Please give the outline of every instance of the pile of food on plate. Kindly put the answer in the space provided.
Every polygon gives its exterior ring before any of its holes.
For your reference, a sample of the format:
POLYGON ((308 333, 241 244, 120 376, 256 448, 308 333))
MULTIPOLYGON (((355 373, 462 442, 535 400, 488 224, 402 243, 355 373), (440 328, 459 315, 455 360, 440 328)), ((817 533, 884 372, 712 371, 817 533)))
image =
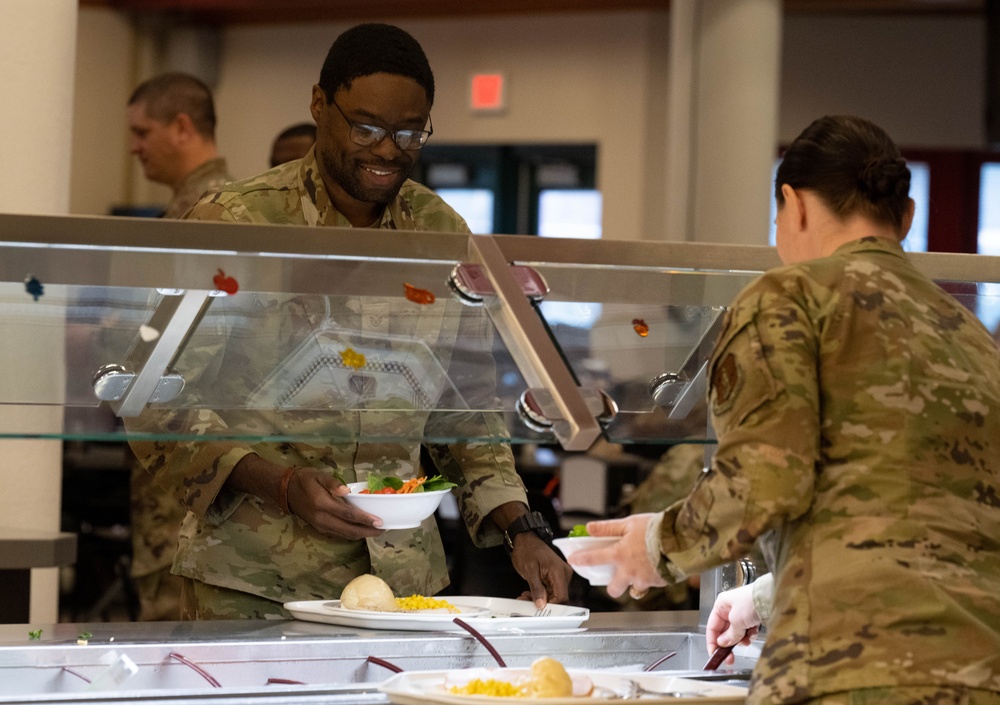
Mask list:
POLYGON ((404 597, 396 597, 388 584, 379 577, 365 574, 356 578, 347 584, 341 594, 340 605, 346 609, 385 612, 432 610, 444 610, 455 613, 459 611, 453 604, 445 600, 416 594, 404 597))
POLYGON ((546 698, 587 697, 594 691, 593 683, 589 677, 581 675, 571 676, 560 662, 547 656, 536 660, 532 665, 529 673, 523 677, 512 681, 496 678, 473 678, 463 683, 446 683, 446 688, 450 693, 460 695, 484 695, 496 697, 527 698, 546 698))
POLYGON ((439 491, 454 488, 456 484, 447 480, 442 475, 436 475, 432 477, 421 476, 412 478, 405 481, 395 476, 380 476, 372 474, 367 477, 367 488, 359 490, 358 494, 408 494, 439 491))

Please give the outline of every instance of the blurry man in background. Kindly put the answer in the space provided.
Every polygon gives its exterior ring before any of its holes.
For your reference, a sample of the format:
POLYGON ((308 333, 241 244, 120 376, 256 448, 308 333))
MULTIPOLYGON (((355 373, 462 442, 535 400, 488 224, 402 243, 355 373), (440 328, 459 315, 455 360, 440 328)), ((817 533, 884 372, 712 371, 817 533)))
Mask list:
POLYGON ((165 73, 148 80, 135 89, 128 102, 127 115, 130 134, 130 152, 138 157, 147 179, 170 186, 174 195, 163 214, 164 218, 180 218, 206 191, 215 189, 232 180, 227 170, 225 159, 218 154, 215 138, 216 116, 211 90, 199 79, 183 73, 165 73))
POLYGON ((287 128, 277 135, 272 145, 270 159, 270 167, 273 168, 279 165, 304 157, 315 142, 317 129, 314 123, 298 123, 287 128))
MULTIPOLYGON (((183 73, 165 73, 148 80, 136 88, 128 102, 127 116, 130 133, 130 152, 138 157, 147 179, 170 186, 174 194, 161 217, 181 218, 205 191, 217 189, 232 180, 223 157, 219 156, 215 141, 216 117, 212 92, 201 80, 183 73)), ((133 553, 131 571, 139 601, 139 621, 180 620, 180 600, 181 578, 170 574, 170 570, 178 542, 178 533, 186 511, 176 500, 154 484, 151 476, 133 458, 130 483, 131 524, 133 553)))

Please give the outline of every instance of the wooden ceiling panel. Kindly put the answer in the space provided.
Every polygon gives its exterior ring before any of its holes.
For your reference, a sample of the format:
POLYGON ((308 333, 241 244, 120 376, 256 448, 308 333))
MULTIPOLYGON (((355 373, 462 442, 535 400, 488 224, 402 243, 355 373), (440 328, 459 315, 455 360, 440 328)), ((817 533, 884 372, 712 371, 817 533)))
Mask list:
POLYGON ((608 10, 664 9, 669 7, 669 0, 277 0, 80 0, 82 5, 101 5, 137 13, 164 13, 194 21, 218 24, 269 23, 366 19, 401 17, 458 16, 578 12, 608 10))
MULTIPOLYGON (((139 14, 166 14, 181 20, 216 25, 371 19, 397 17, 459 16, 669 9, 669 0, 79 0, 82 6, 102 6, 139 14)), ((785 0, 786 13, 849 13, 964 14, 985 12, 985 0, 785 0)))

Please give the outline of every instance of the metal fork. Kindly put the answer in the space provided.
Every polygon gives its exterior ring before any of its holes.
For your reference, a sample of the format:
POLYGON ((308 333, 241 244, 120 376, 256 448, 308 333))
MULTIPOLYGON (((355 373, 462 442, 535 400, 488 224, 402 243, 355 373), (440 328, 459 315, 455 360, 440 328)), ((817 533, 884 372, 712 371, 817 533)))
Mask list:
POLYGON ((545 617, 550 616, 551 610, 548 606, 543 608, 538 608, 533 615, 535 617, 545 617))

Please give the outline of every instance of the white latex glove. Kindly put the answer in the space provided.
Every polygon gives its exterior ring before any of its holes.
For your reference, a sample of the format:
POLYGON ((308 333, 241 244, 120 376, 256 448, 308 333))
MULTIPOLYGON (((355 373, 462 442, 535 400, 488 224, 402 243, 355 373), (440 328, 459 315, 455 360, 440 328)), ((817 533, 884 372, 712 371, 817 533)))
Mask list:
MULTIPOLYGON (((719 594, 714 604, 706 626, 706 637, 708 653, 712 654, 717 648, 738 644, 749 645, 752 637, 758 633, 762 621, 758 614, 754 604, 753 594, 754 584, 752 583, 719 594)), ((735 659, 731 653, 724 663, 732 664, 735 659)))

